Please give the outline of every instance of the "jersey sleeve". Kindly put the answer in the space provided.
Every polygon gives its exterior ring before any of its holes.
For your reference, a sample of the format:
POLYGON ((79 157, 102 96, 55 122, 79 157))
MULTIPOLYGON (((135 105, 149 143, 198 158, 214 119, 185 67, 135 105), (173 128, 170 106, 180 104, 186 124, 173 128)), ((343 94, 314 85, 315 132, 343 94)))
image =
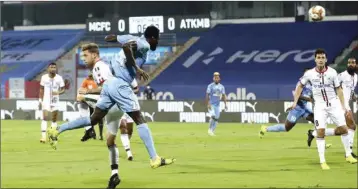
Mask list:
POLYGON ((138 87, 138 83, 137 83, 136 79, 134 79, 131 84, 132 88, 134 88, 138 87))
POLYGON ((306 85, 309 81, 309 75, 310 77, 309 72, 307 72, 300 78, 300 82, 302 85, 306 85))
POLYGON ((135 37, 131 35, 117 35, 117 40, 121 45, 122 43, 122 45, 127 43, 131 41, 135 41, 135 37))
POLYGON ((62 76, 60 76, 59 79, 60 86, 61 88, 66 86, 65 85, 65 84, 62 76))
POLYGON ((341 86, 341 83, 340 83, 338 75, 336 71, 332 72, 332 78, 334 87, 336 88, 341 86))
POLYGON ((223 86, 222 90, 222 94, 225 95, 226 94, 225 91, 225 87, 223 86))
POLYGON ((208 85, 206 92, 208 94, 212 93, 211 92, 211 85, 212 84, 208 85))
POLYGON ((44 74, 41 78, 40 83, 41 86, 45 86, 45 81, 44 74))

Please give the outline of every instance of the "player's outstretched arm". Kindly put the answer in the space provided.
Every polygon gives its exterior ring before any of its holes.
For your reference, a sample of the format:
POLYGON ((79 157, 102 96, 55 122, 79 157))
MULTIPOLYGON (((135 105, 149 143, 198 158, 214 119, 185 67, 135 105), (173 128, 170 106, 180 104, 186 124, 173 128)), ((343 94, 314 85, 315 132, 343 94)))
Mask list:
POLYGON ((299 83, 296 88, 294 95, 294 99, 293 108, 296 106, 299 99, 302 93, 303 87, 304 86, 300 83, 299 83))
POLYGON ((107 42, 118 42, 117 39, 117 35, 111 34, 107 36, 106 35, 105 40, 107 42))

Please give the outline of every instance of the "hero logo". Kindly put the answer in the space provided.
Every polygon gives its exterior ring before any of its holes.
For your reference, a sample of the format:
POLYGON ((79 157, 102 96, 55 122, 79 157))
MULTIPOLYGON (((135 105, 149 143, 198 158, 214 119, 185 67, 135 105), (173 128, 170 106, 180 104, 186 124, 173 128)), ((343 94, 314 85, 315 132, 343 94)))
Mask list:
POLYGON ((88 30, 89 32, 93 31, 100 32, 107 31, 108 33, 111 29, 111 23, 108 21, 104 22, 89 22, 88 25, 88 30))
POLYGON ((158 112, 184 112, 184 107, 187 107, 192 112, 194 112, 193 106, 195 102, 194 101, 190 103, 181 101, 173 102, 159 101, 158 104, 158 112))
POLYGON ((210 117, 210 115, 209 113, 201 112, 180 112, 179 117, 179 121, 182 122, 200 123, 205 123, 206 121, 206 117, 210 117))
MULTIPOLYGON (((175 98, 173 93, 169 92, 165 92, 159 91, 160 92, 156 92, 154 96, 153 100, 174 100, 174 98, 175 98)), ((144 92, 140 92, 138 95, 138 99, 141 100, 145 100, 145 97, 144 92)))
MULTIPOLYGON (((251 52, 247 52, 240 50, 229 57, 225 62, 230 63, 236 62, 243 63, 253 62, 254 63, 267 63, 271 62, 280 63, 284 62, 288 57, 293 57, 294 61, 298 63, 302 63, 309 62, 314 60, 314 54, 315 50, 293 50, 286 52, 282 52, 278 50, 269 50, 261 51, 255 50, 251 52)), ((191 66, 205 54, 202 50, 197 50, 194 54, 189 57, 183 64, 184 67, 188 68, 191 66)), ((214 60, 216 56, 224 52, 224 50, 220 47, 215 48, 202 62, 206 65, 210 64, 214 60)))
POLYGON ((256 100, 256 95, 253 93, 246 93, 246 88, 237 88, 236 90, 236 94, 234 93, 228 93, 227 96, 227 100, 256 100))
POLYGON ((241 113, 241 123, 270 123, 270 118, 274 120, 278 123, 280 123, 280 122, 279 118, 280 114, 279 112, 276 116, 274 113, 260 112, 255 112, 253 113, 241 113))

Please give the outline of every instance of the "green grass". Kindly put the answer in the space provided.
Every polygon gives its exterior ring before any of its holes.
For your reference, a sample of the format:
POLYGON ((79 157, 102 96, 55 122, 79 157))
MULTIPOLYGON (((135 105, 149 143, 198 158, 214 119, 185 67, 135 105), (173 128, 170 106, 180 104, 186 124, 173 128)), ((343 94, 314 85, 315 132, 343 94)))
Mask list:
MULTIPOLYGON (((314 187, 357 188, 357 164, 353 165, 345 162, 343 149, 340 137, 329 137, 325 140, 334 145, 326 151, 326 159, 332 170, 321 171, 315 141, 310 149, 306 145, 306 130, 312 127, 307 124, 300 124, 289 133, 270 133, 262 139, 258 138, 259 125, 234 123, 228 124, 220 123, 216 133, 217 137, 208 137, 207 132, 207 124, 165 123, 150 123, 157 150, 160 155, 177 158, 177 162, 170 166, 152 170, 149 165, 148 155, 136 132, 132 141, 132 148, 135 154, 134 162, 128 162, 125 158, 125 153, 118 138, 117 142, 120 152, 120 175, 122 179, 121 188, 165 187, 177 188, 188 187, 234 187, 238 188, 249 187, 287 187, 294 188, 301 187, 314 187)), ((83 133, 82 129, 64 133, 60 139, 57 151, 52 150, 48 144, 40 144, 40 121, 7 121, 1 120, 1 188, 8 188, 102 188, 106 187, 110 172, 107 148, 104 141, 91 141, 81 144, 80 139, 83 133)))

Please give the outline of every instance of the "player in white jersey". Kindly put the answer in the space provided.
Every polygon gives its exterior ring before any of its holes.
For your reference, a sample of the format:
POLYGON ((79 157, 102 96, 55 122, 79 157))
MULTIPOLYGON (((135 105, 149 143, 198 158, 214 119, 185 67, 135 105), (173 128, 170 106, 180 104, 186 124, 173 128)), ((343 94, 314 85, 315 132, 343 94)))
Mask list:
MULTIPOLYGON (((339 82, 342 86, 345 104, 345 107, 347 111, 347 115, 346 113, 345 116, 346 123, 348 127, 348 133, 350 140, 350 147, 353 151, 354 136, 356 128, 356 124, 354 120, 350 105, 349 105, 352 100, 356 100, 356 97, 354 93, 354 90, 357 84, 357 80, 358 78, 356 73, 355 72, 357 67, 356 66, 356 59, 354 58, 348 58, 347 70, 343 72, 338 75, 339 82)), ((309 129, 308 134, 308 139, 309 143, 317 136, 317 132, 309 129)), ((333 132, 331 128, 327 128, 328 132, 333 132)), ((357 157, 352 151, 352 155, 354 158, 358 158, 357 157)))
POLYGON ((343 91, 339 82, 337 73, 334 69, 327 66, 326 65, 327 60, 325 51, 322 49, 317 49, 315 52, 315 57, 316 67, 306 72, 300 81, 300 85, 297 86, 295 93, 294 102, 292 108, 296 107, 298 101, 304 85, 308 83, 312 84, 312 90, 314 102, 314 119, 315 128, 317 131, 317 136, 316 140, 321 166, 325 170, 330 169, 325 160, 325 140, 324 138, 327 133, 325 133, 326 129, 326 122, 329 116, 337 127, 331 135, 342 135, 342 140, 346 154, 346 161, 350 163, 357 163, 356 159, 351 156, 352 149, 350 149, 348 131, 345 121, 345 117, 344 116, 347 110, 345 108, 343 91))
POLYGON ((42 76, 40 81, 39 102, 39 110, 43 110, 43 116, 41 124, 41 137, 40 142, 45 144, 46 140, 46 133, 48 121, 50 121, 49 114, 51 113, 52 120, 51 127, 57 127, 57 119, 59 104, 59 95, 65 93, 65 85, 62 76, 56 74, 57 70, 57 67, 55 63, 50 63, 47 69, 48 73, 42 76))

